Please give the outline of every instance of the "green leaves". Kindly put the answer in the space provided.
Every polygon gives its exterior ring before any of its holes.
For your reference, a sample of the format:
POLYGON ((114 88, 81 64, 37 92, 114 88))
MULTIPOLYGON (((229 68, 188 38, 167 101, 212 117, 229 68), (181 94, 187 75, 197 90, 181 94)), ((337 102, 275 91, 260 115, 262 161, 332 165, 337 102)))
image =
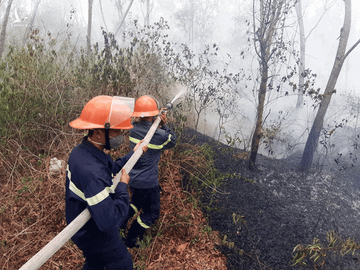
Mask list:
MULTIPOLYGON (((326 247, 323 246, 318 238, 314 238, 312 243, 306 246, 299 244, 292 250, 296 253, 293 258, 293 266, 298 265, 306 265, 306 259, 308 258, 314 262, 321 258, 325 258, 328 252, 339 251, 339 255, 343 256, 351 252, 354 256, 354 254, 360 247, 360 245, 353 240, 349 238, 344 242, 337 236, 333 230, 327 233, 328 246, 326 247)), ((321 264, 325 264, 325 259, 320 263, 321 264)))

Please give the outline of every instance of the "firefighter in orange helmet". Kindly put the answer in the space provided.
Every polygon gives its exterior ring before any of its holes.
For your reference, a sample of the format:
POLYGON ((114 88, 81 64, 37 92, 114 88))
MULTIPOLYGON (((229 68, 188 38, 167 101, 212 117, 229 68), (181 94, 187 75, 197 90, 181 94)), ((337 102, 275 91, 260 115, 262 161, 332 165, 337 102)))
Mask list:
MULTIPOLYGON (((72 222, 85 208, 89 209, 92 218, 71 238, 82 251, 86 259, 83 269, 125 269, 133 269, 133 262, 130 254, 119 236, 118 229, 128 215, 129 207, 129 195, 127 191, 127 185, 129 181, 129 174, 122 168, 131 156, 133 151, 115 161, 108 155, 104 153, 103 149, 117 148, 121 142, 121 130, 133 128, 130 121, 131 113, 130 108, 119 98, 107 96, 97 96, 89 101, 84 107, 79 118, 70 122, 70 126, 77 129, 89 130, 88 135, 83 138, 82 142, 73 149, 68 160, 66 179, 66 218, 68 223, 72 222), (114 189, 113 178, 121 170, 122 174, 118 185, 114 189)), ((147 146, 142 150, 146 152, 147 146)))
MULTIPOLYGON (((137 238, 141 239, 146 229, 150 227, 158 219, 160 212, 160 194, 161 188, 158 181, 158 164, 163 150, 171 148, 176 144, 176 137, 172 130, 166 124, 167 118, 166 113, 162 113, 160 127, 155 132, 149 143, 147 152, 142 155, 138 162, 133 168, 129 174, 130 178, 129 184, 132 195, 128 219, 136 214, 142 209, 142 212, 132 224, 127 233, 125 244, 130 248, 138 246, 137 238)), ((157 102, 152 96, 144 95, 137 99, 132 116, 141 119, 137 122, 133 122, 133 128, 129 131, 130 147, 134 147, 138 143, 145 137, 152 125, 153 120, 159 113, 157 102)), ((121 227, 126 228, 127 219, 121 227)))

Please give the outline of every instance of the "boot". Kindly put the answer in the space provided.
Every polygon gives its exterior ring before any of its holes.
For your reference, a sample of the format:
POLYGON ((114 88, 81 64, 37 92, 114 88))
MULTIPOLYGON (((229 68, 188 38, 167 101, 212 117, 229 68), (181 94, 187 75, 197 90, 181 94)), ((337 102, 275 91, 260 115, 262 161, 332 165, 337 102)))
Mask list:
POLYGON ((125 241, 125 245, 129 248, 138 247, 139 245, 140 244, 136 241, 138 240, 142 240, 143 234, 144 234, 146 229, 141 226, 135 219, 128 231, 127 236, 125 241))
POLYGON ((127 224, 131 217, 133 217, 135 214, 135 212, 132 207, 130 207, 127 217, 125 218, 123 222, 120 226, 119 228, 120 230, 124 230, 124 232, 127 226, 127 224))

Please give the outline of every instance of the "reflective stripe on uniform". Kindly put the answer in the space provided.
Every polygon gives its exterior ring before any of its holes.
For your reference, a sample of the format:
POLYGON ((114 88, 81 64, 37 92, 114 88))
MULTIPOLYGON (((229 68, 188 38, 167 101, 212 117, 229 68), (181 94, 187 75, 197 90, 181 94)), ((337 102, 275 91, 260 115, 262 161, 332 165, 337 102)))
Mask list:
MULTIPOLYGON (((150 143, 147 145, 149 149, 158 149, 156 150, 162 149, 165 145, 171 141, 171 134, 169 134, 168 139, 168 140, 164 142, 164 143, 160 145, 150 144, 150 143)), ((129 137, 130 141, 136 144, 140 142, 140 140, 138 139, 132 138, 134 137, 129 137)))
POLYGON ((67 166, 67 175, 69 179, 69 190, 70 190, 83 200, 86 201, 87 201, 88 205, 91 206, 95 205, 101 202, 108 197, 110 193, 115 193, 114 189, 114 185, 110 186, 111 187, 106 187, 100 192, 93 196, 89 198, 86 198, 83 192, 78 188, 76 186, 71 180, 71 173, 69 169, 69 166, 67 166))
POLYGON ((149 226, 142 222, 141 217, 140 219, 140 214, 137 218, 137 222, 138 222, 140 226, 146 229, 151 228, 149 226))
POLYGON ((135 213, 134 216, 139 212, 137 208, 134 204, 130 204, 130 205, 133 209, 135 213))

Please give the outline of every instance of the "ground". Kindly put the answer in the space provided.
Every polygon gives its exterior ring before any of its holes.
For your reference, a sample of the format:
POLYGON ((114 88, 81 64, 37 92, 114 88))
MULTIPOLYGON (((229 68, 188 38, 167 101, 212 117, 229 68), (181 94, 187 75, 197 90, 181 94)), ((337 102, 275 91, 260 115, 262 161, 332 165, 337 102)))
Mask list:
MULTIPOLYGON (((49 169, 51 158, 55 157, 65 161, 74 146, 81 141, 82 135, 76 140, 65 141, 60 145, 56 146, 52 145, 51 155, 40 153, 39 156, 23 148, 16 142, 11 140, 6 144, 7 148, 0 156, 0 163, 4 169, 0 171, 1 176, 0 189, 2 196, 0 203, 0 267, 4 270, 18 269, 22 266, 66 227, 65 212, 65 168, 58 173, 52 174, 49 169)), ((205 217, 198 205, 196 195, 183 190, 181 185, 182 175, 178 159, 191 161, 186 154, 180 155, 174 155, 174 150, 168 150, 163 153, 159 168, 162 191, 161 198, 161 212, 160 217, 154 226, 146 232, 141 248, 130 249, 136 269, 216 269, 221 270, 226 269, 226 258, 219 250, 217 246, 221 241, 218 232, 211 230, 205 217)), ((71 241, 67 241, 57 252, 42 265, 39 269, 81 269, 84 263, 84 259, 81 252, 71 241)), ((110 153, 115 156, 121 156, 129 150, 125 148, 110 153)), ((43 147, 49 150, 49 145, 43 147)))
POLYGON ((219 231, 221 237, 226 236, 228 242, 233 242, 234 246, 222 245, 220 249, 227 259, 227 269, 360 269, 358 253, 352 255, 351 252, 344 256, 340 256, 338 251, 329 252, 326 257, 322 257, 314 263, 310 260, 306 260, 307 265, 301 267, 293 265, 292 259, 295 254, 293 250, 297 244, 311 244, 315 237, 324 242, 325 248, 327 233, 333 231, 342 239, 350 238, 358 242, 360 223, 360 214, 358 176, 357 168, 349 168, 345 170, 335 170, 324 172, 315 171, 305 172, 299 172, 296 166, 298 160, 277 160, 258 155, 256 169, 252 171, 248 170, 246 155, 243 151, 234 150, 224 145, 219 145, 209 137, 194 132, 195 138, 194 143, 201 144, 206 142, 210 144, 215 152, 216 161, 215 165, 221 172, 236 175, 225 180, 220 192, 214 194, 210 193, 202 198, 203 204, 211 206, 204 208, 209 220, 209 224, 213 230, 219 231))
MULTIPOLYGON (((276 269, 360 269, 358 252, 340 256, 337 250, 317 260, 315 265, 311 260, 306 260, 307 266, 292 266, 293 248, 299 244, 309 245, 317 237, 326 247, 326 234, 332 230, 342 239, 351 238, 358 241, 360 213, 358 174, 356 167, 344 170, 299 172, 296 168, 297 161, 295 157, 288 160, 275 160, 259 155, 257 159, 257 168, 252 171, 247 170, 246 152, 232 149, 207 137, 189 130, 184 140, 187 144, 209 144, 215 153, 215 166, 223 175, 228 174, 233 176, 225 178, 219 189, 204 189, 202 195, 189 192, 195 190, 188 184, 189 173, 174 160, 173 150, 164 152, 160 168, 162 191, 162 210, 160 218, 154 227, 148 231, 141 248, 130 250, 137 269, 276 269)), ((4 168, 1 172, 1 186, 2 199, 0 207, 0 263, 1 269, 18 269, 61 231, 66 225, 64 214, 64 172, 57 175, 49 175, 49 164, 50 156, 43 156, 39 159, 23 149, 16 142, 8 141, 8 155, 0 156, 0 162, 4 168)), ((81 269, 84 260, 80 251, 69 241, 39 269, 81 269)), ((59 146, 62 150, 53 150, 57 157, 65 160, 74 143, 59 146)), ((189 156, 185 150, 178 159, 185 159, 189 156)))

